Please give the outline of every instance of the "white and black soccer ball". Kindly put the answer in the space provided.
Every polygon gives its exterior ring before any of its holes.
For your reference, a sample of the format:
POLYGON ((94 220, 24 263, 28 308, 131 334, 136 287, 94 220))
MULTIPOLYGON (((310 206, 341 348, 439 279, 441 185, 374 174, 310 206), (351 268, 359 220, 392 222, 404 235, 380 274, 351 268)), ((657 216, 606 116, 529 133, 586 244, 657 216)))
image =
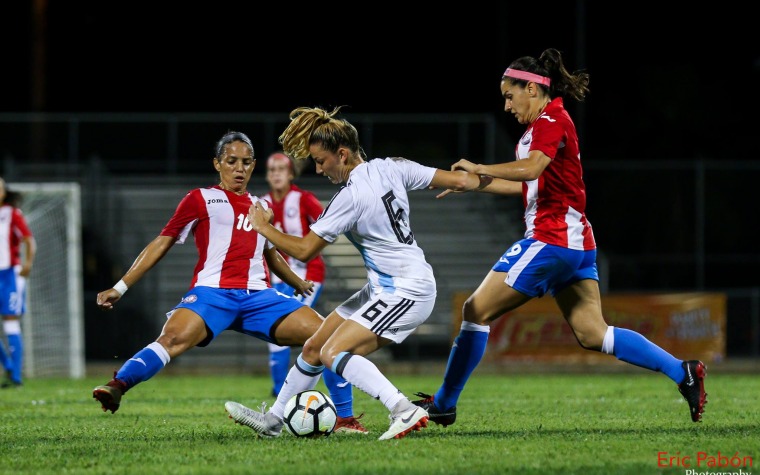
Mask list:
POLYGON ((284 411, 284 423, 287 431, 297 437, 305 437, 328 436, 334 431, 337 420, 337 413, 333 402, 327 395, 317 390, 307 390, 294 395, 286 404, 284 411))

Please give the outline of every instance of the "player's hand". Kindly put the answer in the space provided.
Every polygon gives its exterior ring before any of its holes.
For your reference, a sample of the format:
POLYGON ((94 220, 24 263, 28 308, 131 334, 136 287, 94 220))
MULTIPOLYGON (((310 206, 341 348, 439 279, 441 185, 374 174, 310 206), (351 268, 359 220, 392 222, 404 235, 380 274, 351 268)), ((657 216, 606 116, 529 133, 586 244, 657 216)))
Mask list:
POLYGON ((311 296, 315 290, 313 290, 314 284, 312 280, 304 280, 301 285, 294 287, 294 295, 299 295, 304 297, 311 296))
POLYGON ((444 197, 451 193, 463 193, 461 192, 449 189, 447 189, 445 190, 437 195, 436 194, 436 199, 439 199, 444 197))
POLYGON ((259 201, 249 207, 248 219, 254 230, 258 232, 262 230, 265 226, 271 222, 274 214, 272 209, 265 209, 259 201))
POLYGON ((465 159, 461 159, 455 163, 451 167, 451 171, 459 170, 463 170, 471 173, 475 173, 475 168, 477 165, 465 159))
POLYGON ((113 310, 113 306, 121 297, 121 295, 116 289, 112 288, 98 293, 97 298, 97 303, 101 310, 113 310))

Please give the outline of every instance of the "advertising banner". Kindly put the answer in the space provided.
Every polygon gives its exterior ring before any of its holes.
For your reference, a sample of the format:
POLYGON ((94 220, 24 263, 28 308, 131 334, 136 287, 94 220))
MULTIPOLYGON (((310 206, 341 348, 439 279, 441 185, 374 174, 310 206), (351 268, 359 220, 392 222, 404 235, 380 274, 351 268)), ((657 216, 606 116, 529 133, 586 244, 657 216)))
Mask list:
MULTIPOLYGON (((602 297, 602 308, 605 319, 609 325, 633 330, 643 335, 676 357, 683 359, 699 359, 706 362, 720 361, 725 358, 726 295, 719 293, 684 293, 662 294, 610 294, 602 297)), ((534 299, 516 310, 507 313, 492 323, 485 361, 532 361, 546 363, 556 362, 619 363, 616 358, 594 351, 585 350, 578 343, 570 327, 561 314, 553 298, 546 296, 539 299, 534 299)), ((461 321, 461 309, 464 302, 469 296, 470 292, 457 292, 453 298, 453 338, 458 334, 461 321)))

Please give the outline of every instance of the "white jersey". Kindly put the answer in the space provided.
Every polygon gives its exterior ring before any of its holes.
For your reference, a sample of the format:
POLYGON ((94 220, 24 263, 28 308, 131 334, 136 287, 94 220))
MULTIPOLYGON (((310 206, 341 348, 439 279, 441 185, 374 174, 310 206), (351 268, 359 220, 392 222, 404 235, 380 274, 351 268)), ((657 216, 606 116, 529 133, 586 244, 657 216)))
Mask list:
POLYGON ((351 171, 347 184, 336 193, 316 222, 312 224, 311 231, 332 244, 341 234, 345 234, 362 255, 368 274, 368 281, 374 293, 385 292, 407 298, 431 299, 436 297, 436 285, 432 268, 426 260, 423 251, 417 244, 410 226, 410 208, 407 191, 428 188, 437 169, 401 158, 377 158, 363 163, 351 171))

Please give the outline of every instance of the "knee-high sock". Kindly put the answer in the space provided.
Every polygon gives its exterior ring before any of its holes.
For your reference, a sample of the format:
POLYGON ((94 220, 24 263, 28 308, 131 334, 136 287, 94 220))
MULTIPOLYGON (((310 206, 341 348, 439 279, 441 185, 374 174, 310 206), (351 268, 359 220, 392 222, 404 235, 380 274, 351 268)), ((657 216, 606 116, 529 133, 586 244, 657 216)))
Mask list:
POLYGON ((302 354, 299 354, 296 362, 290 370, 279 393, 277 398, 270 411, 273 415, 282 421, 285 406, 292 396, 302 391, 312 389, 316 386, 324 369, 324 365, 314 366, 309 364, 303 360, 302 354))
POLYGON ((685 376, 682 361, 676 358, 640 334, 631 330, 609 326, 605 335, 602 352, 614 354, 619 360, 654 371, 662 372, 678 384, 682 382, 685 376))
POLYGON ((338 355, 333 362, 332 370, 338 375, 343 377, 353 385, 372 397, 381 401, 389 411, 392 411, 395 405, 400 401, 406 398, 379 370, 371 361, 359 355, 355 355, 347 352, 343 352, 338 355))
POLYGON ((137 353, 121 366, 115 377, 127 384, 127 389, 149 379, 159 372, 164 366, 170 362, 170 356, 164 347, 159 342, 153 342, 137 353))
POLYGON ((11 380, 17 383, 21 383, 22 379, 23 347, 23 343, 21 335, 21 326, 19 320, 6 320, 3 325, 8 341, 8 347, 10 359, 11 380))
POLYGON ((290 365, 291 349, 287 346, 280 346, 268 343, 269 351, 269 361, 270 373, 273 383, 273 394, 278 395, 287 376, 290 365))
POLYGON ((442 385, 436 393, 434 398, 435 406, 440 410, 446 410, 456 406, 458 399, 470 376, 481 360, 486 350, 486 346, 490 329, 489 325, 479 325, 464 321, 462 325, 460 331, 453 344, 450 354, 442 385))
POLYGON ((352 385, 342 377, 327 369, 323 372, 323 377, 325 384, 328 389, 331 398, 336 408, 338 417, 348 417, 353 416, 353 410, 352 385))
POLYGON ((7 352, 5 348, 5 344, 0 340, 0 363, 5 370, 9 372, 12 368, 12 364, 7 352))

